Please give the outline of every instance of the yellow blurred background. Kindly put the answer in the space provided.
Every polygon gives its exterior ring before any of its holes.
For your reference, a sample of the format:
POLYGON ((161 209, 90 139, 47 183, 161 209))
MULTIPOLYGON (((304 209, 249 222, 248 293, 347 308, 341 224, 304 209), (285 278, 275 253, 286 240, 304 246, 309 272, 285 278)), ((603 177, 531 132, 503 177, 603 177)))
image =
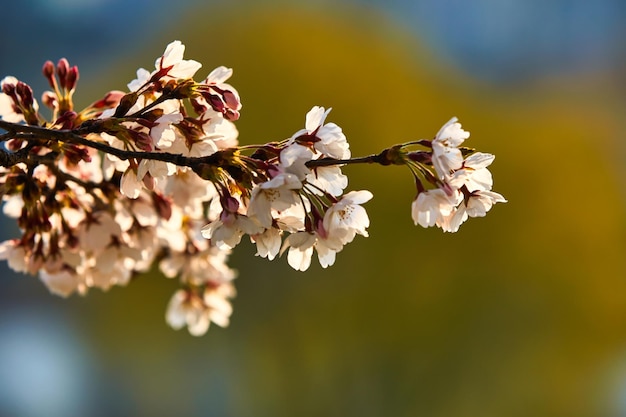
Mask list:
POLYGON ((625 101, 619 78, 605 71, 551 75, 519 83, 491 83, 466 74, 392 18, 373 7, 327 7, 245 4, 245 6, 196 6, 164 29, 156 27, 137 45, 129 38, 121 55, 109 57, 90 72, 82 71, 77 99, 85 104, 109 89, 123 89, 138 67, 150 68, 167 43, 177 38, 187 46, 185 57, 204 63, 199 78, 220 64, 235 68, 232 83, 242 95, 243 109, 238 125, 242 145, 284 139, 303 126, 305 114, 314 104, 334 108, 328 119, 343 127, 355 156, 376 152, 395 143, 432 137, 449 118, 456 115, 471 134, 468 145, 495 154, 493 187, 510 201, 494 207, 485 219, 470 219, 456 235, 413 226, 409 210, 415 191, 409 171, 395 167, 357 166, 346 168, 352 190, 370 189, 375 198, 366 205, 372 223, 369 239, 357 238, 327 271, 316 266, 305 273, 293 272, 282 258, 271 263, 253 256, 254 248, 246 243, 236 249, 230 264, 239 271, 232 323, 226 330, 213 327, 202 339, 169 329, 164 322, 165 307, 177 284, 156 273, 140 277, 127 287, 63 300, 50 295, 37 278, 7 276, 0 315, 0 415, 164 416, 482 416, 626 416, 626 139, 621 127, 625 101))

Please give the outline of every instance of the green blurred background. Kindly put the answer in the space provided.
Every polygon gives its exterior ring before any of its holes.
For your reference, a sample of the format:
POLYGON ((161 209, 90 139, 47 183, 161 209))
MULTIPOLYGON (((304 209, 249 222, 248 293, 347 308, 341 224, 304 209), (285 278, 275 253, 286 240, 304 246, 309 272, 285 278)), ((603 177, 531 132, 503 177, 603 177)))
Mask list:
MULTIPOLYGON (((150 67, 169 41, 179 38, 187 46, 186 57, 203 62, 200 78, 220 64, 235 68, 232 84, 240 91, 244 105, 238 126, 242 145, 286 138, 303 126, 304 115, 314 104, 334 108, 328 119, 344 128, 354 155, 365 155, 399 142, 432 137, 449 118, 456 115, 471 134, 468 145, 495 154, 493 187, 510 201, 493 209, 485 219, 472 219, 453 235, 413 226, 409 212, 415 186, 404 168, 347 167, 351 189, 370 189, 376 197, 366 206, 372 222, 369 239, 356 239, 327 271, 315 266, 305 273, 291 271, 284 258, 271 262, 253 256, 255 249, 247 243, 237 248, 230 263, 239 271, 232 323, 228 329, 213 328, 201 339, 166 327, 164 309, 177 284, 155 273, 138 278, 127 287, 62 300, 50 294, 36 278, 12 275, 3 264, 0 297, 0 415, 5 416, 460 416, 626 416, 626 145, 622 125, 625 110, 623 28, 619 25, 605 39, 591 29, 607 22, 577 10, 555 8, 543 21, 538 2, 499 2, 534 9, 536 26, 501 38, 491 50, 485 40, 520 17, 462 12, 447 17, 441 3, 420 1, 421 8, 378 2, 204 2, 189 0, 176 7, 169 3, 94 1, 103 17, 81 16, 80 0, 54 1, 55 9, 38 10, 39 1, 10 4, 22 30, 2 30, 0 68, 42 90, 44 85, 37 75, 44 60, 66 56, 82 70, 77 100, 84 105, 110 89, 123 89, 138 67, 150 67), (569 28, 569 41, 541 31, 560 12, 569 28), (538 44, 525 45, 519 37, 538 31, 538 44), (27 23, 56 22, 46 34, 27 23), (424 32, 410 23, 412 17, 425 26, 424 32), (429 9, 438 20, 428 21, 429 9)), ((598 2, 609 22, 623 22, 626 14, 618 2, 598 2)), ((12 237, 16 226, 4 222, 4 238, 12 237)))

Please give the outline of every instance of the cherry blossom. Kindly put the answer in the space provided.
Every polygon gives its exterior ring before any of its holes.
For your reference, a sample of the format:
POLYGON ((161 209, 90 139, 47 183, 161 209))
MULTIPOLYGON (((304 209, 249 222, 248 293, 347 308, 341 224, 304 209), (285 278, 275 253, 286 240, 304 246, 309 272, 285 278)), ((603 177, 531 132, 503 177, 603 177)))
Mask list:
POLYGON ((298 202, 295 190, 302 188, 302 183, 295 175, 287 173, 282 173, 277 175, 272 179, 257 186, 253 189, 248 207, 247 214, 258 221, 261 226, 269 229, 272 225, 272 211, 278 211, 285 210, 298 202))
POLYGON ((463 157, 461 152, 458 148, 469 136, 469 132, 463 130, 456 117, 446 123, 439 131, 432 142, 432 151, 433 149, 432 162, 439 178, 443 179, 450 175, 451 172, 462 167, 463 157))
POLYGON ((343 247, 340 239, 332 238, 324 238, 317 233, 303 232, 298 232, 288 236, 281 249, 281 254, 287 249, 289 249, 287 258, 290 266, 296 270, 301 271, 306 271, 310 266, 314 250, 317 252, 320 265, 324 268, 331 266, 335 263, 336 255, 343 247))
POLYGON ((174 41, 167 45, 166 49, 163 55, 155 61, 155 70, 152 75, 158 74, 176 79, 180 79, 191 78, 202 65, 198 62, 193 60, 183 60, 183 58, 185 47, 180 41, 174 41))
POLYGON ((334 204, 327 210, 323 220, 323 225, 325 230, 328 235, 334 235, 341 234, 341 243, 344 244, 350 243, 357 233, 367 238, 368 236, 366 229, 370 224, 368 216, 365 210, 361 205, 372 198, 373 194, 366 190, 361 191, 352 191, 342 196, 340 200, 334 204))
POLYGON ((412 218, 415 224, 424 227, 431 227, 436 225, 441 227, 445 224, 447 219, 454 211, 459 203, 461 196, 458 192, 451 192, 438 188, 421 192, 412 203, 412 218))
POLYGON ((305 115, 304 126, 288 137, 263 144, 239 145, 239 132, 234 122, 241 116, 242 103, 239 93, 229 82, 234 70, 219 65, 200 82, 193 79, 202 64, 184 57, 185 45, 173 40, 155 60, 154 70, 138 69, 135 78, 127 84, 127 92, 112 90, 82 109, 75 108, 73 97, 79 77, 78 69, 65 59, 44 63, 43 74, 51 88, 42 94, 42 104, 49 108, 52 117, 41 115, 31 87, 11 76, 0 80, 0 193, 3 213, 17 223, 19 236, 0 243, 0 257, 14 271, 38 276, 51 293, 64 297, 127 285, 157 264, 161 274, 179 284, 166 307, 165 320, 174 329, 186 328, 195 337, 206 333, 212 323, 224 327, 230 324, 237 272, 228 265, 231 252, 246 235, 256 247, 256 256, 272 260, 282 257, 297 272, 310 269, 315 254, 322 269, 338 263, 338 254, 359 235, 369 237, 370 218, 364 206, 374 195, 368 190, 350 191, 346 169, 353 164, 397 165, 407 168, 416 185, 410 213, 414 224, 455 233, 470 217, 482 217, 505 198, 492 189, 494 181, 489 168, 496 157, 463 146, 469 135, 455 117, 448 121, 431 140, 416 140, 394 145, 365 157, 353 158, 344 130, 329 119, 331 109, 314 105, 305 115))

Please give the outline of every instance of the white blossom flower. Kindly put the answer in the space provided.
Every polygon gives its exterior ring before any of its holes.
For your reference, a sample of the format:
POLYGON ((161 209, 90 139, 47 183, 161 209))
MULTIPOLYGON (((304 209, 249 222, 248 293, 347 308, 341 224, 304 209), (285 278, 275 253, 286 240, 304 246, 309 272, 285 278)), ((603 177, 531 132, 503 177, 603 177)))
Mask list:
POLYGON ((163 55, 155 60, 156 71, 152 72, 154 74, 161 71, 165 72, 167 76, 176 79, 183 79, 192 78, 199 68, 203 65, 194 60, 184 60, 183 58, 185 47, 180 41, 176 40, 167 45, 166 49, 163 55))
POLYGON ((4 214, 9 217, 14 218, 19 218, 21 214, 22 210, 24 206, 24 201, 21 195, 16 195, 10 196, 4 196, 4 204, 2 209, 4 214))
POLYGON ((288 247, 288 264, 297 271, 306 271, 310 266, 312 257, 314 250, 318 252, 318 259, 322 267, 325 268, 334 264, 337 252, 341 250, 342 246, 341 242, 322 238, 319 234, 303 231, 290 234, 285 240, 281 249, 281 255, 288 247))
POLYGON ((315 234, 307 232, 298 232, 289 235, 285 240, 281 252, 282 253, 289 247, 288 258, 288 264, 297 271, 306 271, 310 266, 315 244, 317 240, 315 234))
POLYGON ((143 227, 156 226, 159 219, 155 208, 153 204, 148 201, 144 199, 139 199, 132 201, 131 208, 132 214, 137 223, 143 227))
POLYGON ((288 208, 297 202, 297 194, 294 190, 302 188, 302 184, 295 174, 285 173, 280 173, 270 180, 258 185, 253 189, 248 207, 247 216, 257 219, 260 224, 267 229, 271 228, 272 224, 272 210, 280 211, 288 208))
POLYGON ((122 176, 120 184, 120 192, 127 197, 131 199, 137 199, 143 187, 143 182, 138 177, 136 170, 131 167, 128 167, 122 176))
MULTIPOLYGON (((161 181, 157 181, 155 188, 159 190, 171 200, 174 207, 184 208, 187 216, 194 218, 202 217, 204 209, 204 203, 214 199, 218 195, 214 185, 209 181, 204 180, 190 170, 186 170, 178 169, 175 175, 169 176, 161 181)), ((208 218, 215 218, 219 211, 216 213, 212 210, 209 214, 208 218)))
POLYGON ((84 273, 85 280, 88 286, 94 286, 107 291, 112 285, 125 285, 129 282, 136 261, 141 259, 141 254, 139 250, 126 246, 120 246, 112 245, 100 252, 95 256, 89 258, 84 273))
POLYGON ((208 224, 201 229, 202 236, 210 240, 219 248, 226 248, 231 249, 240 243, 243 234, 254 235, 261 233, 264 228, 254 220, 246 215, 235 213, 231 213, 223 211, 219 219, 208 224))
POLYGON ((39 277, 40 279, 52 293, 64 297, 66 297, 70 295, 80 287, 80 279, 75 271, 72 271, 68 269, 63 269, 53 272, 49 272, 43 268, 39 273, 39 277))
POLYGON ((227 298, 232 296, 233 291, 230 283, 224 283, 215 288, 208 289, 201 295, 188 291, 182 289, 175 292, 168 305, 166 316, 166 321, 172 328, 177 329, 187 326, 190 333, 195 336, 201 336, 207 332, 212 321, 220 327, 226 327, 229 323, 229 318, 232 312, 232 307, 227 298))
POLYGON ((218 149, 223 149, 235 147, 238 145, 238 131, 235 124, 231 121, 224 118, 222 114, 214 111, 210 106, 202 116, 202 120, 207 120, 202 126, 205 137, 201 140, 211 140, 218 149))
POLYGON ((187 325, 190 334, 197 336, 201 336, 207 332, 210 324, 209 312, 201 297, 182 289, 176 291, 169 302, 166 313, 166 322, 173 328, 177 330, 187 325))
POLYGON ((314 143, 314 148, 325 156, 338 159, 345 159, 350 158, 350 152, 347 140, 340 127, 333 123, 324 124, 326 118, 331 109, 325 110, 324 107, 315 106, 306 114, 305 128, 295 133, 290 139, 290 144, 303 135, 314 135, 317 139, 314 143))
MULTIPOLYGON (((151 77, 151 73, 147 70, 143 68, 139 68, 136 73, 137 78, 127 84, 129 91, 133 92, 137 91, 149 81, 151 77)), ((114 113, 114 109, 109 111, 111 116, 114 113)), ((107 117, 109 116, 104 116, 107 117)))
POLYGON ((85 221, 79 225, 78 235, 80 240, 81 248, 86 251, 97 252, 104 250, 110 244, 113 237, 118 238, 121 234, 121 228, 115 221, 111 214, 105 211, 98 211, 93 213, 89 221, 85 221))
POLYGON ((480 190, 491 190, 493 183, 492 175, 487 168, 494 160, 495 156, 491 154, 476 152, 468 157, 463 163, 462 168, 454 172, 449 179, 450 185, 456 188, 460 188, 464 185, 469 192, 480 190))
POLYGON ((177 252, 172 251, 159 263, 159 267, 166 277, 170 278, 179 277, 182 282, 197 285, 219 282, 223 283, 232 281, 236 276, 235 271, 228 267, 226 263, 230 250, 224 249, 220 249, 212 245, 208 245, 205 249, 196 253, 190 253, 185 251, 177 252))
POLYGON ((132 249, 135 250, 138 255, 133 258, 133 270, 139 272, 146 272, 151 268, 153 263, 161 248, 156 233, 157 228, 149 227, 142 227, 140 228, 134 228, 131 233, 126 233, 122 234, 122 241, 132 249))
POLYGON ((27 254, 23 246, 19 244, 19 240, 15 239, 0 242, 0 260, 6 260, 11 269, 17 272, 28 272, 27 254))
POLYGON ((469 136, 469 132, 465 131, 461 128, 461 124, 457 122, 457 118, 451 118, 439 131, 432 142, 432 147, 433 151, 432 160, 433 165, 440 179, 447 178, 453 171, 461 168, 463 163, 463 157, 461 152, 458 148, 469 136))
POLYGON ((340 200, 331 206, 326 212, 323 221, 324 228, 329 237, 337 237, 344 245, 351 242, 357 234, 367 237, 369 233, 365 230, 369 225, 369 219, 366 210, 360 205, 370 200, 373 196, 372 193, 366 190, 360 191, 352 191, 342 196, 340 200))
POLYGON ((271 227, 267 229, 263 232, 255 235, 250 236, 251 240, 256 244, 257 250, 256 255, 267 259, 271 261, 277 256, 280 250, 282 241, 281 238, 281 234, 279 229, 271 227))
POLYGON ((75 290, 81 293, 85 293, 87 289, 82 274, 77 273, 76 268, 80 266, 84 259, 80 254, 72 251, 61 249, 59 253, 48 259, 39 271, 39 278, 52 293, 65 297, 71 295, 75 290))
MULTIPOLYGON (((179 153, 185 156, 196 157, 208 156, 216 152, 219 148, 216 142, 223 138, 216 133, 210 137, 208 136, 195 140, 188 141, 183 138, 179 138, 171 144, 167 151, 170 153, 179 153)), ((229 140, 235 140, 236 136, 233 138, 229 138, 229 140)), ((232 135, 232 132, 227 133, 232 135)))
POLYGON ((204 82, 207 84, 216 85, 220 85, 224 83, 228 79, 232 76, 233 72, 232 68, 228 68, 224 66, 220 66, 211 71, 211 72, 207 77, 204 82))
POLYGON ((300 199, 297 203, 284 210, 279 213, 276 213, 274 218, 279 230, 292 233, 303 230, 305 227, 305 218, 309 209, 310 204, 308 200, 300 201, 300 199))
POLYGON ((184 118, 177 108, 172 111, 174 112, 164 114, 155 121, 155 125, 150 130, 150 137, 152 138, 154 147, 161 149, 165 149, 171 147, 173 142, 177 139, 175 124, 181 122, 184 118))
POLYGON ((440 227, 445 224, 446 220, 453 212, 459 203, 462 196, 457 190, 452 193, 447 193, 444 189, 438 188, 420 192, 412 204, 412 216, 414 223, 426 228, 436 225, 440 227))
POLYGON ((136 181, 138 182, 133 185, 134 188, 130 188, 133 180, 135 179, 126 178, 126 186, 130 187, 127 190, 133 194, 127 196, 130 198, 134 198, 132 196, 138 196, 142 188, 141 184, 148 172, 153 179, 162 179, 174 175, 177 171, 177 166, 171 163, 167 162, 149 159, 142 159, 138 165, 136 175, 136 181))
POLYGON ((184 228, 185 214, 183 210, 183 206, 173 205, 170 219, 160 219, 159 226, 156 230, 156 235, 163 246, 167 246, 172 252, 185 252, 187 246, 188 240, 187 232, 184 228))
POLYGON ((308 148, 296 143, 292 143, 284 148, 280 153, 280 168, 286 172, 296 175, 298 179, 302 181, 312 171, 304 164, 313 159, 314 153, 308 148))
POLYGON ((307 189, 317 195, 321 195, 325 192, 333 196, 340 196, 348 184, 348 177, 342 173, 340 166, 329 166, 327 167, 317 167, 310 171, 306 176, 306 182, 315 186, 309 187, 307 189))
POLYGON ((7 122, 16 123, 20 123, 24 121, 24 117, 22 113, 15 112, 15 105, 13 99, 0 91, 0 118, 7 122))
POLYGON ((215 287, 207 287, 204 292, 203 296, 203 300, 209 311, 209 317, 210 321, 223 328, 228 326, 232 312, 232 306, 227 298, 232 298, 234 295, 234 287, 228 282, 215 287))
POLYGON ((468 196, 465 197, 463 201, 449 217, 446 222, 442 225, 442 230, 446 232, 457 232, 461 224, 465 222, 470 217, 484 217, 494 204, 500 202, 508 202, 503 196, 498 193, 490 191, 479 190, 473 192, 468 196))

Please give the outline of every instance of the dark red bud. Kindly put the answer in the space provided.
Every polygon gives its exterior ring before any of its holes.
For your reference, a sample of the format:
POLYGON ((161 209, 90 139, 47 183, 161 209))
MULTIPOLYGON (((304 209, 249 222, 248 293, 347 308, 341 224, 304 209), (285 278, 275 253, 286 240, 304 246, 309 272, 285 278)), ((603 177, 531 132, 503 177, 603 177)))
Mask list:
POLYGON ((69 63, 67 59, 63 58, 58 61, 57 66, 57 76, 58 74, 60 84, 62 88, 66 88, 66 79, 69 69, 69 63))
POLYGON ((224 91, 223 95, 223 99, 226 104, 229 108, 234 110, 238 110, 241 108, 241 104, 237 95, 232 92, 233 91, 228 91, 224 91))
POLYGON ((42 70, 44 76, 48 81, 51 87, 51 88, 55 88, 56 82, 55 78, 54 77, 54 66, 53 62, 48 60, 44 64, 42 70))
POLYGON ((60 125, 62 130, 63 129, 72 129, 75 121, 77 117, 77 113, 73 111, 66 111, 55 121, 55 125, 60 125))
POLYGON ((209 104, 214 110, 218 112, 223 113, 225 108, 226 107, 224 102, 220 96, 209 94, 204 94, 205 99, 206 99, 209 104))
POLYGON ((77 66, 72 66, 69 70, 66 77, 65 84, 65 88, 69 91, 71 91, 75 89, 77 82, 79 78, 79 72, 77 66))
POLYGON ((32 87, 22 82, 20 80, 16 86, 16 92, 19 97, 21 101, 23 106, 28 108, 32 106, 34 102, 32 87))
POLYGON ((153 151, 153 141, 151 137, 146 133, 142 132, 135 132, 137 133, 133 134, 135 141, 136 146, 140 148, 141 150, 149 152, 153 151))
POLYGON ((67 161, 72 165, 77 165, 80 161, 91 162, 91 157, 87 148, 82 147, 75 145, 67 145, 63 147, 64 151, 64 155, 67 161))
POLYGON ((16 99, 16 93, 15 91, 16 87, 14 84, 10 83, 5 83, 2 85, 2 89, 3 93, 9 96, 14 99, 16 99))
POLYGON ((121 98, 120 103, 116 109, 115 114, 114 112, 114 117, 121 117, 125 115, 134 105, 138 99, 138 95, 136 92, 132 92, 125 95, 121 98))

